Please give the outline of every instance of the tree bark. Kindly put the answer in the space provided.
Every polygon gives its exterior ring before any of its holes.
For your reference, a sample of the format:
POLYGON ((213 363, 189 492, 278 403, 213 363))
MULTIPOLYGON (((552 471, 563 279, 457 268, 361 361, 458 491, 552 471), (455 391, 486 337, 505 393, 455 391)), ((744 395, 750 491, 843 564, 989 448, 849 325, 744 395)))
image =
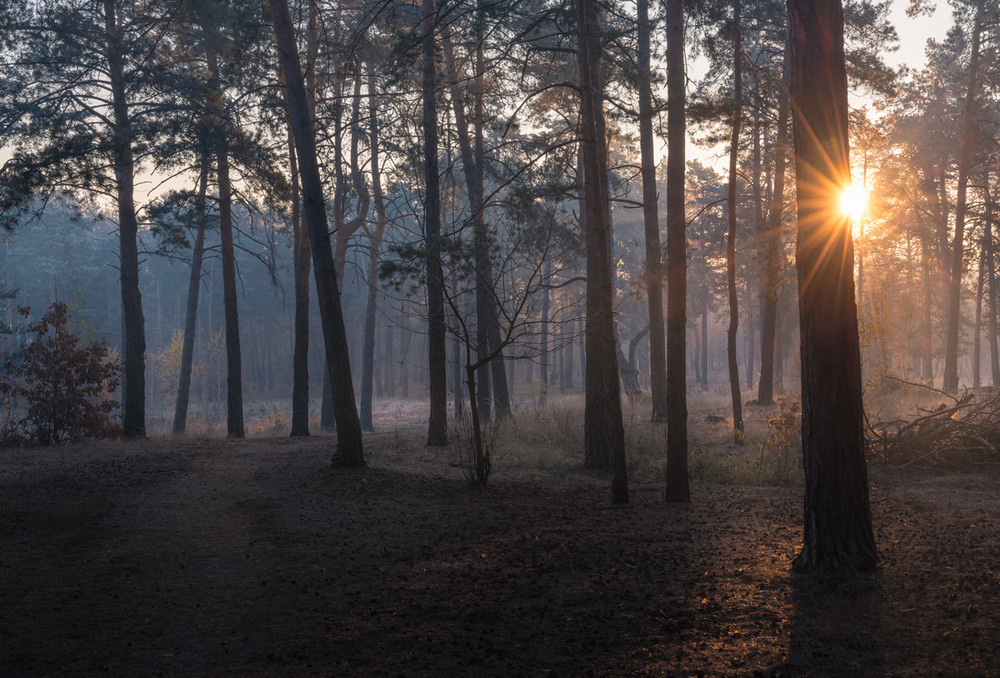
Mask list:
POLYGON ((654 114, 652 102, 650 52, 650 36, 651 28, 648 9, 648 0, 637 0, 639 92, 638 96, 641 167, 645 245, 645 266, 649 328, 651 420, 657 422, 667 421, 667 384, 663 305, 663 275, 661 261, 661 238, 658 219, 658 200, 652 124, 654 114))
POLYGON ((687 462, 688 452, 686 385, 687 295, 687 264, 685 194, 686 97, 684 59, 684 13, 683 0, 666 0, 668 116, 668 151, 666 189, 667 213, 667 324, 666 334, 667 442, 666 501, 687 502, 690 498, 687 462))
POLYGON ((363 445, 360 423, 355 402, 346 335, 325 209, 325 203, 316 152, 315 137, 303 76, 299 63, 294 31, 286 0, 269 0, 280 62, 287 84, 291 123, 294 135, 302 187, 304 212, 311 240, 315 278, 324 338, 325 356, 334 393, 333 401, 337 430, 337 445, 330 464, 334 467, 364 466, 363 445))
POLYGON ((429 395, 430 399, 427 446, 446 446, 448 441, 447 418, 447 377, 446 328, 444 306, 444 282, 441 255, 441 231, 436 90, 437 81, 435 57, 434 32, 436 20, 436 0, 423 0, 423 29, 422 82, 425 177, 424 234, 426 250, 427 286, 429 395))
POLYGON ((585 456, 588 467, 613 468, 612 503, 628 503, 628 496, 616 337, 613 321, 614 277, 612 263, 612 242, 607 164, 607 132, 603 109, 598 8, 594 0, 577 0, 578 40, 582 131, 581 148, 583 155, 587 274, 585 441, 585 456))
POLYGON ((208 179, 208 158, 204 156, 200 173, 198 192, 195 205, 198 221, 197 231, 192 256, 186 310, 185 323, 179 379, 172 430, 174 434, 181 434, 185 432, 189 400, 200 288, 206 224, 206 199, 208 179))
POLYGON ((132 146, 133 135, 126 95, 120 26, 116 17, 114 0, 104 0, 104 16, 107 35, 106 56, 112 96, 113 132, 113 162, 117 188, 116 197, 119 220, 120 275, 124 345, 124 364, 122 385, 123 399, 123 435, 130 439, 145 437, 145 348, 144 321, 139 284, 139 267, 137 242, 138 226, 134 201, 134 156, 132 146))
POLYGON ((744 445, 745 439, 737 355, 737 340, 739 321, 736 279, 735 248, 737 225, 736 203, 737 175, 737 163, 742 110, 742 65, 743 57, 741 29, 740 0, 733 0, 733 37, 734 90, 727 204, 728 226, 726 257, 727 283, 729 311, 729 324, 727 332, 727 354, 733 416, 734 439, 737 445, 744 445))
POLYGON ((796 267, 798 274, 801 348, 802 402, 802 439, 805 474, 804 531, 803 546, 793 565, 798 570, 872 570, 878 561, 872 528, 864 447, 861 369, 853 270, 854 256, 849 218, 839 210, 839 190, 850 184, 847 84, 843 47, 843 15, 840 0, 818 4, 809 0, 787 0, 791 50, 791 94, 793 103, 796 181, 798 212, 796 267))
POLYGON ((973 30, 966 99, 963 114, 963 128, 958 167, 958 178, 955 219, 955 229, 951 255, 948 291, 948 307, 943 384, 943 391, 957 392, 959 383, 958 372, 958 356, 961 310, 961 286, 963 274, 964 235, 967 206, 967 189, 972 148, 975 141, 973 123, 978 85, 979 56, 983 15, 983 2, 979 0, 973 30))

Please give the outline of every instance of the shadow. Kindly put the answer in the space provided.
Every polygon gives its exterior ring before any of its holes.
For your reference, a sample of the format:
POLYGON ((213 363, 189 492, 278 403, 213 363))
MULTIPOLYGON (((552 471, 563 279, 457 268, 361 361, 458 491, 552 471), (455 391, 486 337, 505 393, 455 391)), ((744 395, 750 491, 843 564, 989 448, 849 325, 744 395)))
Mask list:
POLYGON ((812 573, 792 575, 793 609, 792 625, 786 662, 770 672, 771 676, 879 676, 885 673, 885 661, 881 612, 883 595, 880 575, 812 573))

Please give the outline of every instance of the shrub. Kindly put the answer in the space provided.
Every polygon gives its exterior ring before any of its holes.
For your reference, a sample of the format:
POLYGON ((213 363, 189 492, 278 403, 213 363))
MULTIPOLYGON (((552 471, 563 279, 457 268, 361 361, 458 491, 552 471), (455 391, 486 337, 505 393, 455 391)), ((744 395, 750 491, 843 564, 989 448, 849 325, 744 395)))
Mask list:
MULTIPOLYGON (((69 327, 69 314, 66 303, 55 301, 39 321, 27 325, 32 339, 22 350, 19 360, 6 362, 7 377, 0 384, 0 394, 25 404, 24 416, 13 423, 24 437, 40 444, 58 443, 93 436, 106 436, 117 432, 112 417, 120 405, 111 396, 120 383, 119 366, 110 356, 110 348, 106 341, 85 343, 69 327)), ((27 319, 31 308, 19 307, 18 312, 27 319)))

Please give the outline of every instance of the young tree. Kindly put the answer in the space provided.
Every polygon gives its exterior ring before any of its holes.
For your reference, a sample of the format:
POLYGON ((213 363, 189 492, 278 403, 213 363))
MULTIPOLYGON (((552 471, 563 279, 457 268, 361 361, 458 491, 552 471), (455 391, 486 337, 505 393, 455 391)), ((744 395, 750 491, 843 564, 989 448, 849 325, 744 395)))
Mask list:
POLYGON ((795 560, 795 569, 872 570, 878 562, 872 528, 864 447, 861 369, 853 272, 853 247, 849 218, 838 210, 840 194, 850 181, 847 87, 843 35, 843 13, 840 1, 817 3, 807 0, 787 0, 790 39, 790 80, 793 109, 798 225, 796 261, 799 290, 802 392, 802 444, 806 479, 803 548, 795 560))

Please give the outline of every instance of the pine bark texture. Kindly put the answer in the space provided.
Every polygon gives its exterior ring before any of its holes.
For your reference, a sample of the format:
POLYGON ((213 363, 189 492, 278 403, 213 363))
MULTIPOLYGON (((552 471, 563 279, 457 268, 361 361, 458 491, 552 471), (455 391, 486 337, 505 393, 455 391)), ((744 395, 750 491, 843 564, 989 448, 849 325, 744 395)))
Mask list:
POLYGON ((330 461, 333 467, 365 466, 362 435, 354 394, 346 333, 338 289, 325 207, 325 202, 316 151, 315 136, 296 44, 294 30, 286 0, 269 0, 281 67, 286 78, 291 124, 294 136, 303 195, 303 207, 312 246, 313 264, 329 377, 333 386, 333 402, 337 432, 337 446, 330 461))
POLYGON ((666 188, 667 216, 667 327, 666 331, 667 445, 666 500, 686 503, 689 499, 686 381, 687 291, 687 264, 685 198, 686 97, 684 59, 684 0, 666 0, 668 118, 667 126, 668 150, 666 188))
POLYGON ((587 466, 613 469, 612 503, 628 503, 628 488, 625 470, 624 430, 622 416, 616 337, 613 321, 614 277, 612 265, 612 244, 607 163, 607 131, 602 107, 600 45, 598 8, 594 0, 577 0, 578 40, 578 57, 580 80, 583 165, 587 271, 585 438, 585 457, 587 466))
POLYGON ((878 562, 872 527, 863 435, 862 385, 853 271, 854 254, 849 218, 839 210, 839 194, 850 182, 847 87, 843 47, 843 15, 840 1, 817 3, 807 0, 788 0, 795 157, 798 216, 796 264, 798 271, 802 382, 802 441, 806 484, 805 488, 803 549, 793 563, 797 570, 873 570, 878 562))

